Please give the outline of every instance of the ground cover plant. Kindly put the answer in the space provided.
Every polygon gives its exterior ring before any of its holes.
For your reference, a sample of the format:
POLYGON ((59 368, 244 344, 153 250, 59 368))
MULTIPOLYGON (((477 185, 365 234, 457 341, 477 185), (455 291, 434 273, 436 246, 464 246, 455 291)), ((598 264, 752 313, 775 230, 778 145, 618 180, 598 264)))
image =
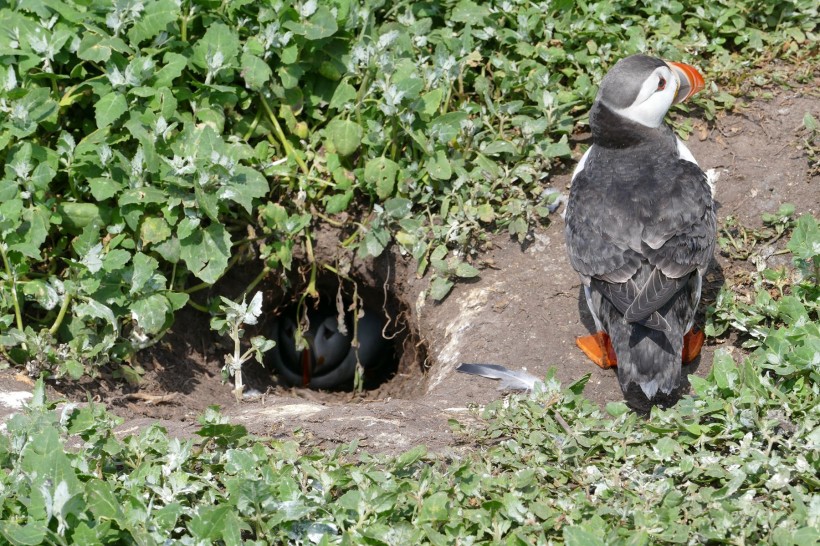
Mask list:
MULTIPOLYGON (((379 255, 389 244, 417 259, 419 273, 430 273, 430 297, 445 298, 455 279, 479 275, 471 260, 487 230, 503 229, 522 240, 534 225, 547 219, 561 188, 549 188, 549 172, 571 152, 567 136, 581 123, 596 90, 594 84, 616 58, 650 47, 658 55, 695 62, 714 78, 742 65, 779 55, 799 62, 817 52, 815 2, 800 0, 769 5, 750 1, 634 4, 630 2, 383 2, 378 0, 286 3, 148 0, 96 1, 44 0, 6 3, 0 9, 0 110, 0 159, 4 165, 0 189, 0 347, 5 360, 26 365, 33 377, 41 372, 78 377, 110 362, 116 367, 163 336, 183 305, 216 313, 223 301, 200 296, 238 263, 249 261, 260 269, 246 296, 264 276, 314 297, 317 268, 343 269, 343 264, 320 264, 311 253, 312 239, 323 224, 338 227, 342 245, 364 256, 379 255)), ((732 96, 715 88, 696 101, 707 118, 733 101, 732 96)), ((127 380, 139 380, 135 370, 124 364, 117 369, 127 380)))
POLYGON ((756 326, 764 341, 750 354, 735 358, 727 350, 717 353, 709 378, 690 377, 694 393, 666 411, 655 408, 647 420, 629 411, 624 403, 610 403, 605 412, 582 395, 587 376, 564 389, 550 376, 532 396, 516 395, 491 404, 483 410, 483 426, 469 430, 453 425, 475 449, 466 455, 428 454, 421 445, 397 457, 371 456, 352 444, 324 454, 295 442, 252 439, 241 426, 228 424, 215 409, 203 415, 197 441, 172 438, 156 425, 121 440, 111 431, 118 420, 98 404, 59 406, 46 400, 42 380, 27 411, 8 420, 6 434, 0 436, 0 537, 12 544, 212 544, 568 544, 572 545, 678 543, 810 545, 820 542, 820 332, 818 328, 818 273, 820 269, 820 230, 814 217, 799 217, 787 247, 794 259, 793 267, 753 273, 749 278, 758 289, 752 305, 741 305, 742 294, 729 293, 713 312, 711 322, 720 322, 726 308, 732 309, 734 336, 755 337, 740 318, 764 314, 756 326), (770 295, 773 277, 789 278, 774 296, 770 295))

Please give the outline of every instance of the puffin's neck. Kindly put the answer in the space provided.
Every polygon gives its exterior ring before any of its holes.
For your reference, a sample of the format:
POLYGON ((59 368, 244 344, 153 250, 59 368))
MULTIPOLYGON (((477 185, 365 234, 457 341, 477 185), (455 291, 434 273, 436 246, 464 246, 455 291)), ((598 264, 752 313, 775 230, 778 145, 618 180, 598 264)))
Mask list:
POLYGON ((653 140, 663 140, 666 135, 671 133, 671 129, 663 123, 657 128, 648 127, 628 119, 616 113, 600 101, 596 101, 590 111, 589 119, 594 143, 606 148, 629 148, 653 140))

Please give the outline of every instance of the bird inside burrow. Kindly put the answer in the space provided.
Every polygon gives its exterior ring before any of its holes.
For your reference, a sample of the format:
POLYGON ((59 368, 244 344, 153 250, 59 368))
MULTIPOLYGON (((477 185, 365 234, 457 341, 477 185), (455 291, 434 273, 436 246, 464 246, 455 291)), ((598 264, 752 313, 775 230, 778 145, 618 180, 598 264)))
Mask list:
POLYGON ((323 303, 314 308, 310 307, 300 312, 296 306, 285 310, 274 323, 272 337, 276 342, 276 346, 270 353, 270 359, 280 379, 287 385, 327 390, 353 389, 357 363, 361 365, 364 386, 373 385, 390 373, 391 366, 395 361, 392 344, 383 334, 386 321, 380 312, 366 306, 356 321, 347 306, 341 312, 334 306, 323 303))
MULTIPOLYGON (((674 404, 681 392, 682 365, 698 359, 705 335, 694 326, 704 275, 712 259, 716 238, 714 186, 685 145, 663 120, 671 106, 689 98, 704 87, 704 79, 693 66, 635 54, 616 63, 603 79, 589 115, 593 143, 579 162, 573 174, 565 215, 565 239, 570 262, 581 279, 585 299, 595 323, 595 333, 577 338, 577 346, 601 369, 616 367, 619 383, 628 404, 645 412, 650 406, 674 404)), ((497 366, 485 371, 494 378, 500 378, 497 366)), ((520 387, 533 386, 531 375, 520 387)), ((480 373, 473 367, 467 368, 467 373, 480 373)), ((511 381, 505 370, 503 380, 511 381)))

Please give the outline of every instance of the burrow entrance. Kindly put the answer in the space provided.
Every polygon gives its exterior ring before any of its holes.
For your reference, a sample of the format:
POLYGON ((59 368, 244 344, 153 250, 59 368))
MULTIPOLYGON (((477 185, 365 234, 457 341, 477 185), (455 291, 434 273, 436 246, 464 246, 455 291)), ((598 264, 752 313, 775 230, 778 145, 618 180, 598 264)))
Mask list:
MULTIPOLYGON (((268 357, 264 367, 252 359, 242 366, 247 394, 258 393, 264 406, 266 394, 282 397, 306 399, 329 405, 341 405, 364 400, 413 399, 423 397, 427 388, 427 347, 420 332, 418 317, 413 311, 418 290, 408 286, 415 283, 415 267, 388 249, 377 259, 354 260, 344 276, 337 275, 324 267, 317 269, 316 284, 319 300, 305 300, 308 313, 320 312, 329 305, 335 310, 336 295, 340 293, 345 307, 349 307, 357 294, 366 312, 382 318, 389 345, 386 357, 365 380, 364 391, 354 392, 351 383, 341 384, 332 389, 312 389, 282 378, 268 357)), ((226 336, 220 336, 209 327, 210 315, 189 306, 180 311, 168 333, 153 346, 136 354, 126 365, 136 379, 132 381, 117 367, 101 369, 98 376, 77 382, 52 381, 55 396, 84 401, 90 393, 95 399, 106 403, 113 412, 126 419, 150 418, 182 423, 193 422, 210 406, 236 407, 231 382, 223 382, 221 370, 225 363, 225 355, 233 352, 233 342, 226 336)), ((275 325, 289 311, 296 318, 296 306, 309 278, 309 263, 303 259, 299 267, 295 261, 289 284, 268 279, 255 289, 261 289, 265 297, 264 313, 257 325, 246 327, 243 346, 247 350, 250 337, 260 334, 273 338, 275 325)), ((262 267, 258 261, 251 260, 234 268, 207 293, 194 293, 191 298, 202 308, 219 295, 238 301, 262 267)), ((318 244, 315 253, 317 263, 329 263, 340 272, 339 261, 330 250, 322 252, 318 244)), ((338 238, 327 237, 334 243, 325 246, 338 252, 338 238)), ((244 404, 252 406, 257 398, 249 396, 244 404)))
MULTIPOLYGON (((401 257, 393 255, 388 249, 378 258, 340 265, 338 259, 330 266, 316 266, 314 290, 308 290, 313 274, 309 263, 293 266, 288 291, 273 285, 266 290, 266 303, 270 310, 259 326, 259 332, 276 342, 276 346, 266 354, 265 367, 253 366, 255 379, 277 388, 277 394, 291 392, 295 396, 304 396, 328 402, 349 401, 354 391, 359 399, 417 398, 426 392, 427 347, 422 339, 405 284, 407 269, 401 257)), ((327 263, 317 254, 317 263, 327 263)))

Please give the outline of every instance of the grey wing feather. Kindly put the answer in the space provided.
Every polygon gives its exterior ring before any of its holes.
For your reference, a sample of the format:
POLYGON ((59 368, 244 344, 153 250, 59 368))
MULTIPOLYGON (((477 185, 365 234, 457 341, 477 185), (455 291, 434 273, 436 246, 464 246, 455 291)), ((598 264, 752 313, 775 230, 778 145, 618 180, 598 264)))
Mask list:
POLYGON ((646 282, 629 307, 624 313, 625 320, 632 322, 642 321, 657 311, 679 291, 688 281, 688 276, 676 279, 667 277, 660 269, 654 269, 646 282))
POLYGON ((703 273, 708 267, 713 255, 716 238, 716 222, 714 206, 706 175, 699 167, 687 161, 679 161, 677 179, 689 181, 677 187, 668 200, 664 214, 658 215, 653 223, 645 225, 642 238, 644 242, 640 252, 667 277, 675 279, 683 278, 696 269, 703 273))
POLYGON ((630 278, 640 266, 641 256, 622 242, 608 237, 605 216, 606 209, 597 195, 593 193, 594 185, 585 171, 580 171, 573 179, 573 198, 568 202, 565 220, 565 238, 571 265, 582 277, 589 278, 595 277, 611 282, 623 282, 630 278), (597 210, 579 206, 581 203, 596 203, 597 210))
POLYGON ((514 371, 500 365, 490 364, 482 364, 462 363, 456 369, 456 371, 472 375, 476 375, 495 380, 501 380, 498 390, 516 390, 529 391, 534 389, 536 384, 542 382, 538 378, 524 371, 514 371))
POLYGON ((622 283, 613 283, 604 281, 597 279, 591 279, 591 286, 598 290, 619 310, 621 314, 625 314, 637 297, 638 291, 637 287, 634 281, 630 279, 622 283))
MULTIPOLYGON (((606 299, 610 301, 621 314, 630 322, 638 322, 654 330, 666 331, 670 331, 670 327, 668 323, 657 311, 663 304, 659 305, 650 312, 638 318, 630 319, 625 316, 628 312, 637 301, 640 295, 634 280, 630 279, 623 283, 611 283, 596 279, 591 279, 591 286, 602 294, 606 299)), ((674 292, 668 296, 671 298, 674 294, 674 292)))

